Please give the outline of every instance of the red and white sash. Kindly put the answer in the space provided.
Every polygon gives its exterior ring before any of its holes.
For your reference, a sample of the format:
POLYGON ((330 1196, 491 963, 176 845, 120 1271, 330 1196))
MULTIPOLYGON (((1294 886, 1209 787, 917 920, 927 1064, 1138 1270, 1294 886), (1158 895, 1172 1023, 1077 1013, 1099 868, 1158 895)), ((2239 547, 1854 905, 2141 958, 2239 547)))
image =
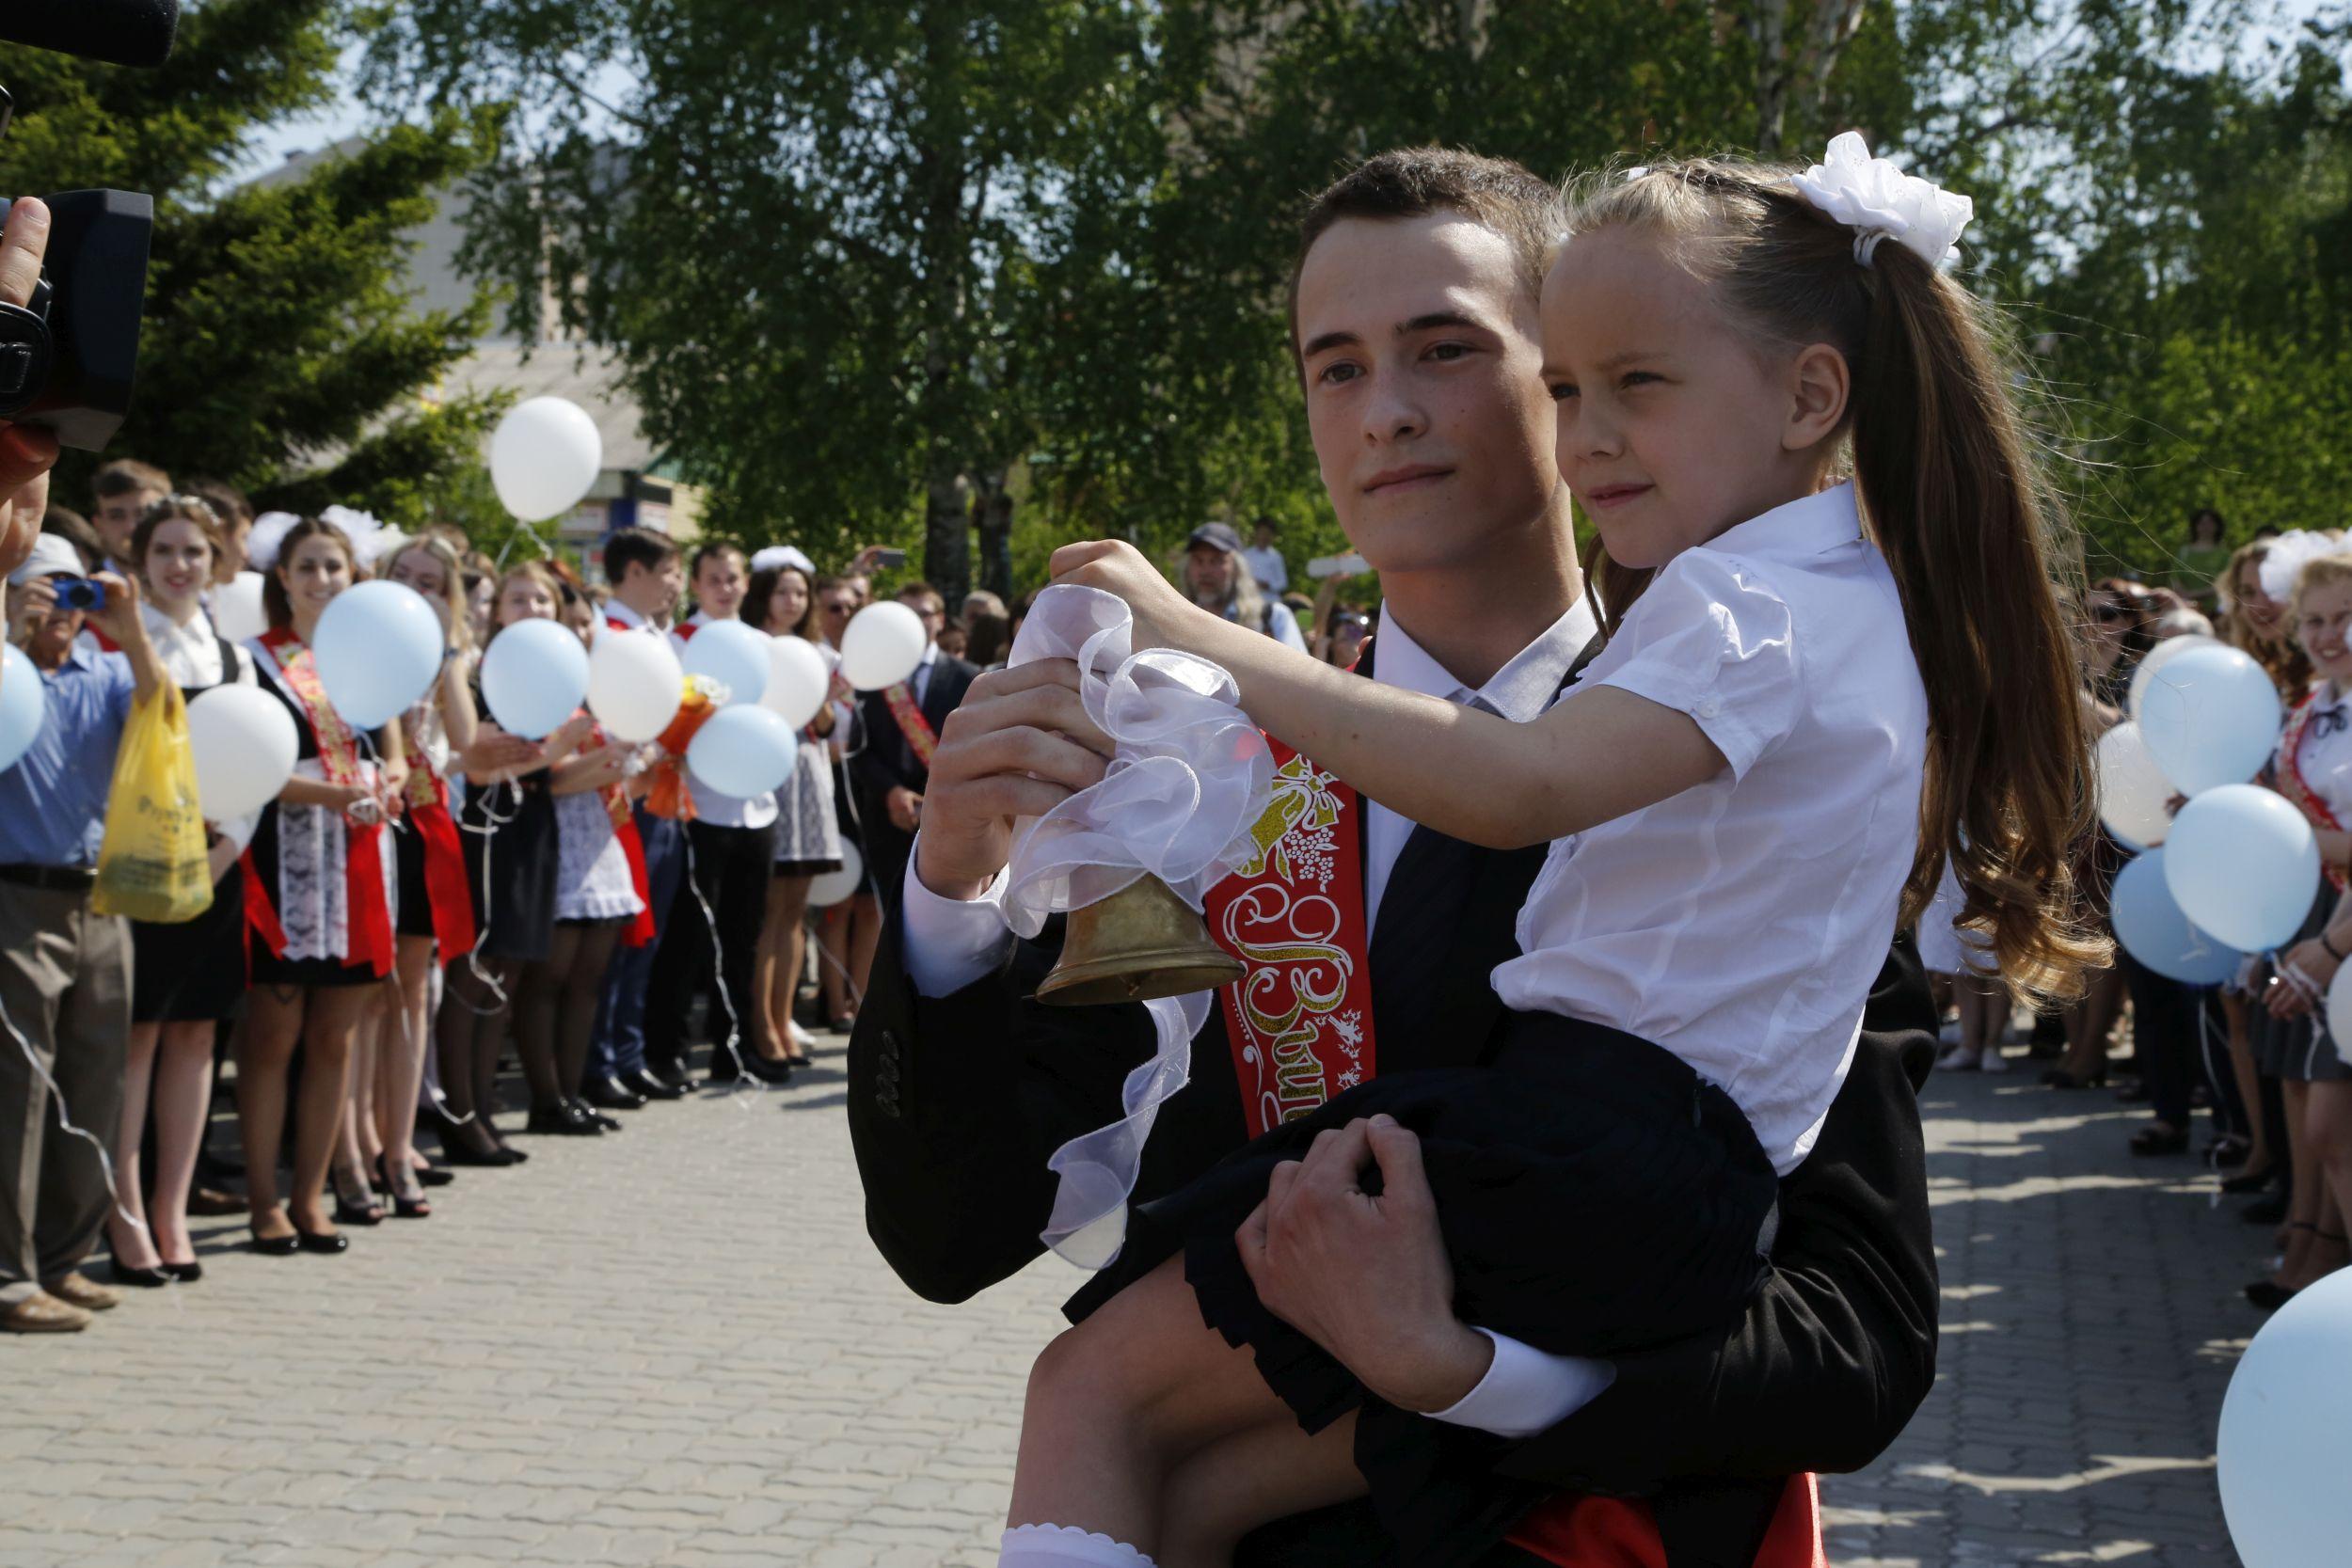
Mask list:
MULTIPOLYGON (((2323 704, 2319 699, 2330 689, 2324 684, 2313 690, 2289 716, 2279 749, 2280 765, 2275 770, 2277 790, 2298 807, 2316 828, 2341 832, 2344 826, 2317 791, 2312 788, 2301 770, 2301 746, 2315 718, 2323 708, 2333 712, 2341 700, 2323 704)), ((2323 861, 2323 869, 2331 884, 2341 893, 2347 887, 2347 869, 2323 861)))
MULTIPOLYGON (((293 698, 314 734, 322 772, 332 784, 358 785, 366 784, 355 735, 334 708, 317 671, 310 648, 288 627, 272 627, 257 640, 273 680, 293 698)), ((345 819, 346 933, 344 961, 349 966, 369 965, 379 977, 391 973, 394 958, 393 934, 381 859, 382 822, 360 826, 345 819)), ((273 909, 265 920, 253 920, 274 951, 282 955, 286 937, 273 909)), ((259 886, 259 877, 248 878, 248 889, 259 886)), ((248 893, 248 917, 256 914, 248 893)))
POLYGON ((1249 972, 1218 993, 1250 1137, 1312 1112, 1341 1092, 1374 1076, 1375 1068, 1359 796, 1336 777, 1268 736, 1276 765, 1272 801, 1254 831, 1257 855, 1208 892, 1203 907, 1212 938, 1249 972))
POLYGON ((928 771, 939 741, 936 733, 922 713, 909 683, 902 682, 883 689, 882 694, 887 708, 921 766, 928 771))

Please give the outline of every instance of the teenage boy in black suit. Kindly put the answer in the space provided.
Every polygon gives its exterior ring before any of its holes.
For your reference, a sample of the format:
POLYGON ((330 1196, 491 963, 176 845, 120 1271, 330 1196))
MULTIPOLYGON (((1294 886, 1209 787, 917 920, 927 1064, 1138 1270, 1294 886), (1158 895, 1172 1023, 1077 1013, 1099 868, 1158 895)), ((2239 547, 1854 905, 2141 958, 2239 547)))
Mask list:
MULTIPOLYGON (((1897 1435, 1932 1383, 1937 1298, 1914 1083, 1925 1072, 1932 1019, 1915 964, 1895 954, 1867 1019, 1867 1032, 1810 1158, 1784 1182, 1773 1270, 1738 1330, 1598 1365, 1495 1339, 1454 1319, 1435 1237, 1301 1202, 1295 1257, 1258 1281, 1262 1296, 1391 1402, 1493 1434, 1496 1470, 1566 1494, 1645 1497, 1668 1568, 1750 1563, 1794 1475, 1867 1465, 1897 1435)), ((1294 338, 1322 473, 1350 543, 1380 570, 1386 601, 1371 676, 1528 719, 1554 698, 1593 640, 1538 348, 1537 292, 1558 217, 1551 188, 1517 166, 1450 151, 1416 150, 1375 157, 1321 196, 1307 218, 1293 292, 1294 338)), ((944 727, 914 863, 901 882, 851 1047, 850 1112, 875 1242, 909 1286, 933 1300, 961 1300, 1033 1259, 1056 1188, 1045 1159, 1062 1141, 1117 1117, 1123 1074, 1152 1053, 1152 1029, 1141 1007, 1058 1009, 1033 999, 1059 942, 1014 942, 988 906, 1016 816, 1037 814, 1102 775, 1104 759, 1065 668, 1031 666, 984 676, 944 727)), ((1516 951, 1513 922, 1545 851, 1486 852, 1372 806, 1360 812, 1371 984, 1383 1073, 1479 1060, 1501 1011, 1488 974, 1516 951)), ((1134 1196, 1148 1202, 1242 1143, 1247 1132, 1221 1016, 1216 1009, 1195 1045, 1192 1083, 1161 1109, 1134 1196)), ((1251 1537, 1243 1564, 1358 1564, 1391 1559, 1362 1504, 1303 1515, 1251 1537)), ((1493 1565, 1554 1560, 1501 1545, 1493 1565)))

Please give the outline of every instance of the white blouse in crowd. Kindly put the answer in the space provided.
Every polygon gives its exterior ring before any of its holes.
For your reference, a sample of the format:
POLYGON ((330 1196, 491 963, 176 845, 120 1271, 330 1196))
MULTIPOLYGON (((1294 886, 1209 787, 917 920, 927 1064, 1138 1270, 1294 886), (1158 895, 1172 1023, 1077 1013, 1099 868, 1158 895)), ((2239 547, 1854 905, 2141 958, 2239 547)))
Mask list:
MULTIPOLYGON (((230 643, 232 666, 224 669, 220 638, 205 611, 199 607, 183 627, 151 603, 141 601, 142 620, 167 680, 185 690, 206 689, 231 682, 250 686, 258 683, 251 655, 245 648, 230 643)), ((215 821, 215 825, 242 853, 259 822, 257 813, 215 821)))
MULTIPOLYGON (((687 776, 698 821, 720 828, 755 829, 767 827, 776 820, 779 809, 774 790, 747 798, 732 797, 714 790, 689 770, 687 776)), ((688 639, 674 631, 670 634, 674 647, 682 660, 687 651, 688 639)), ((699 610, 683 624, 696 628, 708 624, 710 618, 699 610)))
MULTIPOLYGON (((2309 700, 2312 706, 2295 759, 2296 769, 2308 788, 2342 824, 2352 828, 2352 705, 2335 682, 2318 683, 2309 700)), ((2284 770, 2284 734, 2274 765, 2284 770)))
POLYGON ((1803 1163, 1850 1065, 1868 992, 1887 952, 1916 846, 1929 707, 1891 572, 1862 529, 1851 484, 1843 484, 1753 518, 1666 563, 1578 685, 1616 687, 1692 717, 1728 763, 1710 782, 1554 844, 1518 922, 1522 956, 1497 968, 1494 984, 1510 1007, 1585 1019, 1639 1035, 1679 1056, 1738 1102, 1779 1173, 1803 1163))
MULTIPOLYGON (((277 887, 273 903, 287 942, 282 957, 291 961, 318 958, 343 960, 349 956, 350 912, 346 874, 350 835, 343 815, 331 807, 294 805, 281 800, 274 803, 277 818, 277 887)), ((374 834, 381 879, 392 920, 398 918, 398 879, 392 832, 374 834)), ((261 675, 270 679, 297 713, 305 706, 280 675, 274 655, 256 638, 241 645, 261 675)), ((296 761, 293 776, 326 783, 325 765, 315 754, 296 761)), ((364 752, 359 765, 361 779, 373 783, 378 765, 364 752)))

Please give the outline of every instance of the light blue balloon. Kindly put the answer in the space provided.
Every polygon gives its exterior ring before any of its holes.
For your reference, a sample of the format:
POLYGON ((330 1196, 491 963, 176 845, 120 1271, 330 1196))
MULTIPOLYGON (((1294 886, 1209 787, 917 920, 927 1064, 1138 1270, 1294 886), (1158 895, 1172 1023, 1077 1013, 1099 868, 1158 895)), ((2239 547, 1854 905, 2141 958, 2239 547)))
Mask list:
POLYGON ((2231 1378, 2220 1414, 2217 1442, 2218 1492, 2232 1543, 2244 1568, 2341 1568, 2352 1535, 2352 1489, 2344 1485, 2343 1466, 2345 1411, 2352 1408, 2352 1271, 2337 1271, 2299 1292, 2257 1331, 2231 1378))
POLYGON ((2192 986, 2214 986, 2227 980, 2238 969, 2243 956, 2193 926, 2180 909, 2166 881, 2164 864, 2165 849, 2160 846, 2142 854, 2124 866, 2113 884, 2110 911, 2112 927, 2117 940, 2133 958, 2161 975, 2192 986))
POLYGON ((687 643, 681 663, 687 675, 706 675, 727 686, 729 704, 756 704, 765 692, 771 663, 771 638, 742 622, 731 620, 704 623, 687 643))
POLYGON ((2197 649, 2166 661, 2153 675, 2140 700, 2138 723, 2143 743, 2169 781, 2182 794, 2194 797, 2222 785, 2245 784, 2260 771, 2276 746, 2282 721, 2280 700, 2267 673, 2247 654, 2226 645, 2197 649))
POLYGON ((13 766, 29 747, 43 725, 45 713, 45 692, 39 672, 27 656, 12 643, 0 644, 0 771, 13 766))
POLYGON ((693 775, 714 790, 730 797, 748 798, 775 789, 789 776, 797 761, 798 734, 780 715, 758 705, 730 705, 704 722, 690 743, 686 762, 693 775))
POLYGON ((2310 913, 2320 881, 2320 857, 2312 829, 2299 810, 2276 793, 2250 784, 2217 785, 2190 800, 2177 815, 2164 847, 2164 880, 2184 916, 2225 944, 2248 953, 2270 952, 2292 940, 2310 913))
POLYGON ((373 729, 390 721, 422 698, 442 668, 444 637, 438 618, 422 596, 403 584, 381 580, 358 583, 335 596, 320 618, 311 645, 319 676, 335 709, 346 721, 361 729, 373 729))
POLYGON ((569 720, 586 697, 590 669, 587 649, 577 634, 554 620, 533 619, 510 625, 495 634, 484 657, 481 672, 482 695, 495 721, 509 733, 530 739, 542 739, 569 720))

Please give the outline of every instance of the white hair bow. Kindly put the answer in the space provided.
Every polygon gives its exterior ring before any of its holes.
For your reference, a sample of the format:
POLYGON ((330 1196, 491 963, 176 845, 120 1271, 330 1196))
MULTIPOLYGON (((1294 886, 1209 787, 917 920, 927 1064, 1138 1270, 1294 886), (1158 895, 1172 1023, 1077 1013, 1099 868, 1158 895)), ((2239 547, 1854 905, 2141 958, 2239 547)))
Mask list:
POLYGON ((248 567, 265 573, 274 566, 285 535, 300 519, 298 515, 290 512, 275 511, 262 514, 252 525, 246 542, 246 552, 248 567))
POLYGON ((1953 251, 1959 235, 1973 217, 1973 200, 1945 190, 1921 178, 1904 174, 1887 159, 1872 157, 1861 135, 1845 131, 1832 139, 1823 163, 1811 166, 1794 180, 1798 191, 1812 205, 1858 231, 1854 245, 1855 260, 1867 266, 1880 241, 1891 238, 1935 266, 1953 251))
POLYGON ((2265 596, 2282 605, 2290 600, 2300 570, 2313 559, 2344 552, 2346 547, 2341 539, 2322 532, 2296 530, 2287 531, 2268 540, 2259 562, 2258 579, 2265 596))
POLYGON ((794 567, 814 578, 816 571, 813 562, 797 547, 789 545, 777 545, 761 548, 750 558, 749 569, 755 572, 788 566, 794 567))

